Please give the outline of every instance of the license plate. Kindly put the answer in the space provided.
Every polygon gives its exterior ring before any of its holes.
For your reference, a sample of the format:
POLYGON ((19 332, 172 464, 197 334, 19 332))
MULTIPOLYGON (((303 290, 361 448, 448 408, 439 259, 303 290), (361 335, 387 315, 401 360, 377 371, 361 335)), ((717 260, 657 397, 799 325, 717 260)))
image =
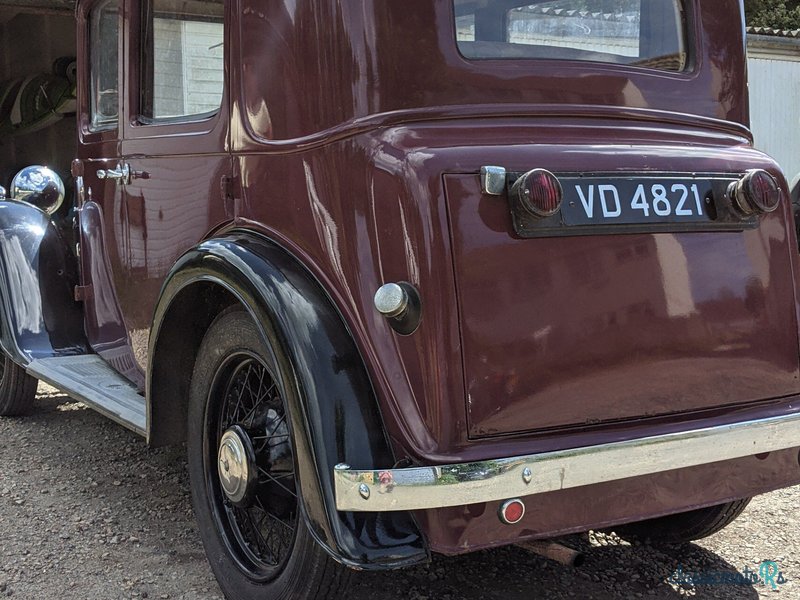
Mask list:
POLYGON ((679 223, 706 223, 712 221, 714 181, 709 179, 656 177, 616 178, 579 178, 561 177, 561 181, 564 194, 561 215, 564 225, 568 226, 679 223))

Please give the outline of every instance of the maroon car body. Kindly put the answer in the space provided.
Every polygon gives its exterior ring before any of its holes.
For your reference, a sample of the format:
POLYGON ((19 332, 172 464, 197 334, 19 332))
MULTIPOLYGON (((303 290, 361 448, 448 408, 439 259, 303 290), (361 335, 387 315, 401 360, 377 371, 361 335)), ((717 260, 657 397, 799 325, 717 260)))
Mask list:
MULTIPOLYGON (((388 441, 389 464, 356 464, 338 454, 329 460, 363 470, 478 463, 793 417, 800 407, 797 242, 786 182, 777 163, 753 147, 749 126, 742 6, 736 0, 683 2, 687 60, 679 70, 589 60, 466 58, 458 43, 453 0, 358 2, 238 0, 224 3, 224 82, 220 109, 196 119, 143 118, 142 2, 121 0, 119 23, 119 116, 108 128, 93 126, 91 13, 99 2, 78 2, 78 147, 72 172, 78 181, 81 280, 78 289, 88 346, 146 395, 146 436, 155 444, 184 441, 187 386, 218 283, 242 300, 251 294, 202 270, 255 240, 284 252, 301 275, 321 290, 368 377, 370 412, 388 441), (514 226, 509 189, 517 175, 543 168, 563 179, 715 175, 736 180, 755 169, 770 173, 781 191, 778 209, 731 226, 615 228, 577 233, 563 225, 551 236, 526 235, 514 226), (375 292, 386 282, 405 282, 420 298, 419 322, 410 335, 400 335, 374 305, 375 292), (480 172, 488 165, 502 166, 510 179, 499 195, 488 194, 480 172), (106 174, 120 165, 131 169, 125 183, 106 174), (193 281, 195 300, 180 295, 193 281)), ((800 482, 799 442, 768 451, 754 450, 712 462, 676 463, 679 467, 535 494, 521 522, 510 525, 497 518, 497 499, 406 511, 417 530, 419 552, 455 553, 636 521, 726 503, 800 482)), ((319 526, 318 537, 338 559, 357 566, 394 566, 421 559, 416 551, 368 561, 347 554, 319 526)), ((335 424, 341 435, 353 433, 345 418, 335 424)), ((329 464, 319 465, 322 480, 332 477, 329 464)))

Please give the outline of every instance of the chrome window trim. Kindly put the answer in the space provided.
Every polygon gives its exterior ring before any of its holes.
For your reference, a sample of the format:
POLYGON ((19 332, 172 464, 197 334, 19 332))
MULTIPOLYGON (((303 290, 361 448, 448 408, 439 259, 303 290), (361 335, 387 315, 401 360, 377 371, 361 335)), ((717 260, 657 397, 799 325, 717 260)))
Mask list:
POLYGON ((497 501, 707 464, 800 446, 800 412, 786 415, 586 447, 477 462, 394 469, 353 470, 347 465, 337 465, 333 471, 337 509, 343 511, 382 511, 427 509, 497 501))

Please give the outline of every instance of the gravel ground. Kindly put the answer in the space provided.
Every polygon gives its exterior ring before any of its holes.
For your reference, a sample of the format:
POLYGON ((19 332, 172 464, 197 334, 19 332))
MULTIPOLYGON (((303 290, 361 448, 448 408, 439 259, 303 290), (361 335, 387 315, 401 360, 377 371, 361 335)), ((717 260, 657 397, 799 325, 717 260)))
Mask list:
MULTIPOLYGON (((100 600, 124 598, 221 599, 221 594, 206 563, 192 515, 182 449, 148 449, 140 438, 49 388, 40 387, 37 413, 24 419, 0 419, 0 598, 100 600)), ((796 529, 800 486, 758 497, 731 527, 699 543, 672 547, 632 546, 613 535, 592 534, 567 538, 564 543, 588 551, 585 565, 578 569, 566 568, 515 547, 452 558, 436 557, 431 565, 398 572, 360 575, 348 600, 381 598, 464 600, 490 599, 529 600, 534 598, 665 599, 685 597, 739 599, 769 597, 800 599, 800 534, 796 529), (675 584, 667 580, 680 565, 686 571, 742 573, 746 567, 757 570, 762 560, 776 560, 786 581, 774 591, 765 586, 675 584)))

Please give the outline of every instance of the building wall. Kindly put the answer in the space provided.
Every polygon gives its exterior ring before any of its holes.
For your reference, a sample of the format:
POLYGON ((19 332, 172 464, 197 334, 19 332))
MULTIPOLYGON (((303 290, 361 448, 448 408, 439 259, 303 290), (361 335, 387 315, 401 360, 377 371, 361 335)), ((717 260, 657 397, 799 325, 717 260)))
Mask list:
POLYGON ((756 147, 775 158, 782 167, 790 184, 800 176, 800 143, 797 138, 800 127, 800 40, 750 35, 748 39, 748 63, 751 112, 751 125, 756 147))
POLYGON ((219 108, 222 95, 224 69, 223 64, 223 23, 173 20, 156 18, 154 23, 155 67, 155 93, 154 102, 155 114, 162 117, 198 114, 213 111, 219 108))

